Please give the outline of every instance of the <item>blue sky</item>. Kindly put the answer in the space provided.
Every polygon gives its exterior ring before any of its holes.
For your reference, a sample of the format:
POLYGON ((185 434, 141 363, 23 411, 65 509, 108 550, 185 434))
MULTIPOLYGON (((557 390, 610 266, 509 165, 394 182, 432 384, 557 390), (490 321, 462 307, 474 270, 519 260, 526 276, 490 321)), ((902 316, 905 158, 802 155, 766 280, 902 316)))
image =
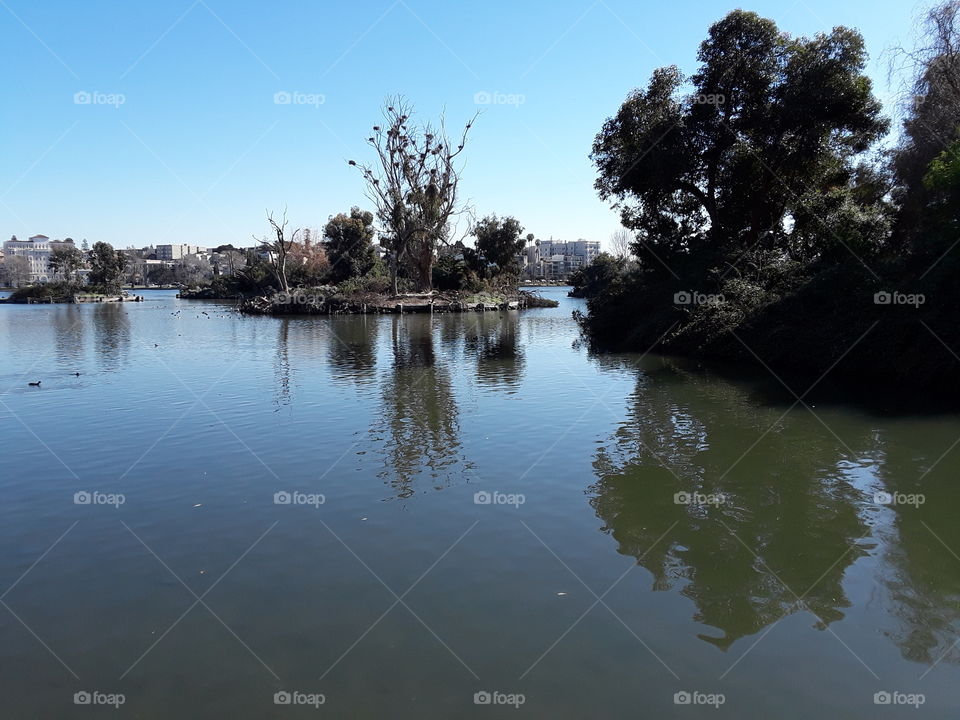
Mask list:
POLYGON ((474 2, 447 0, 256 2, 249 0, 169 0, 165 2, 77 2, 73 0, 0 0, 0 37, 3 49, 3 101, 0 107, 0 235, 69 237, 108 241, 119 247, 178 242, 213 246, 223 243, 250 244, 251 235, 265 232, 265 210, 287 207, 293 225, 321 227, 329 215, 365 203, 360 175, 344 161, 371 157, 364 141, 386 95, 404 93, 425 120, 444 112, 453 129, 482 109, 467 150, 462 189, 478 213, 512 214, 539 237, 606 239, 619 225, 617 215, 596 197, 588 154, 595 133, 633 87, 645 84, 653 67, 675 63, 688 73, 694 69, 696 51, 710 24, 738 6, 761 12, 792 34, 807 35, 839 25, 856 26, 865 35, 877 94, 886 102, 889 95, 883 51, 897 42, 911 42, 913 20, 925 5, 903 0, 764 0, 748 4, 701 0, 525 0, 474 2), (477 106, 477 93, 488 93, 501 102, 477 106), (294 102, 276 104, 276 93, 290 93, 294 102), (74 102, 76 93, 88 93, 88 104, 74 102))

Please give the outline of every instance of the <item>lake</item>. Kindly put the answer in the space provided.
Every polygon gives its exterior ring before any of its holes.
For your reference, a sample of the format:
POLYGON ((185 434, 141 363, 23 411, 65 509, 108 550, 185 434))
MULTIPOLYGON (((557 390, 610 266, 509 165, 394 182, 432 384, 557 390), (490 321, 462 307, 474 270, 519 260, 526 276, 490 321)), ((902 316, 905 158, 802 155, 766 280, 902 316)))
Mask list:
POLYGON ((515 313, 271 318, 238 316, 230 304, 179 300, 168 291, 146 291, 144 304, 0 306, 2 452, 0 456, 0 663, 5 717, 505 717, 810 718, 912 717, 917 703, 932 717, 953 716, 960 679, 960 494, 957 490, 960 417, 883 407, 884 387, 871 400, 851 399, 824 382, 800 403, 772 377, 650 355, 596 355, 580 344, 566 288, 545 288, 561 307, 515 313))

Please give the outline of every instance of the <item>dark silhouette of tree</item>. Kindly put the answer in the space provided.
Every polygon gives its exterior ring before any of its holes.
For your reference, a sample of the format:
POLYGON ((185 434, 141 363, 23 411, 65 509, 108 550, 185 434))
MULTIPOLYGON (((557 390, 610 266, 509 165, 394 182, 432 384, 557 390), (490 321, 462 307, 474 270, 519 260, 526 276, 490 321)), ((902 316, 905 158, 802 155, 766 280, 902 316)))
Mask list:
POLYGON ((862 36, 844 27, 811 38, 791 37, 755 13, 736 10, 712 26, 699 51, 700 69, 689 79, 693 94, 680 95, 685 79, 675 66, 656 69, 646 90, 635 90, 597 136, 591 156, 600 172, 595 186, 603 199, 612 200, 621 211, 624 226, 636 232, 635 254, 652 268, 661 268, 649 252, 667 256, 704 249, 715 251, 763 246, 790 250, 784 220, 805 205, 805 193, 847 185, 853 174, 852 159, 869 148, 887 129, 879 101, 872 95, 870 79, 863 73, 866 57, 862 36))

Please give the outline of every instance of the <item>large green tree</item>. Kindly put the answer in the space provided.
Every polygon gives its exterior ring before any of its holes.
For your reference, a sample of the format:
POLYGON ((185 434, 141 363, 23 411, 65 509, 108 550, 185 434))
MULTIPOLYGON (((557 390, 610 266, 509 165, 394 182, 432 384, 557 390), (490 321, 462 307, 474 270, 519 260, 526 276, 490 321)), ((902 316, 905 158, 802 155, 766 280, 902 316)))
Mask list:
MULTIPOLYGON (((840 27, 812 38, 794 37, 780 31, 773 21, 738 9, 712 26, 699 51, 700 69, 686 80, 675 66, 656 69, 646 89, 633 91, 596 137, 591 156, 600 174, 595 184, 600 195, 620 209, 624 225, 637 233, 636 254, 648 266, 657 267, 652 258, 688 253, 702 249, 720 253, 758 247, 790 249, 788 220, 809 204, 809 193, 851 185, 856 161, 888 128, 863 67, 867 58, 862 38, 856 31, 840 27)), ((825 224, 823 236, 830 236, 829 224, 825 224)))
POLYGON ((330 266, 329 270, 331 282, 338 283, 350 278, 365 275, 375 266, 376 255, 372 242, 374 237, 373 214, 353 206, 349 213, 340 213, 330 218, 324 229, 325 242, 330 266))
POLYGON ((473 228, 476 255, 473 261, 474 269, 482 275, 494 274, 500 275, 517 271, 517 256, 524 248, 523 228, 515 218, 511 217, 498 218, 496 214, 491 214, 477 222, 473 228))
POLYGON ((119 292, 121 287, 126 266, 126 260, 122 251, 114 249, 108 242, 95 242, 89 252, 89 261, 91 270, 89 276, 89 284, 99 287, 111 292, 119 292))

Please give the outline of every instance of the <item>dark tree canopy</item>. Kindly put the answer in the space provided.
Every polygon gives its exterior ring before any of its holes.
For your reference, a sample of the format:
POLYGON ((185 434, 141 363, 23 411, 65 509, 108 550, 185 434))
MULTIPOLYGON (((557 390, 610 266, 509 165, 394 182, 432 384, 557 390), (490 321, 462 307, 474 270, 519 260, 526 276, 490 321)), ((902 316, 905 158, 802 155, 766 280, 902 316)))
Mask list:
POLYGON ((791 37, 755 13, 736 10, 712 26, 699 51, 700 69, 687 81, 675 66, 656 69, 646 89, 633 91, 596 137, 591 156, 600 173, 595 185, 602 199, 611 200, 620 209, 624 225, 637 233, 636 255, 650 265, 650 252, 676 254, 708 248, 716 252, 764 245, 789 250, 787 218, 803 211, 810 191, 851 185, 855 174, 855 158, 869 148, 888 128, 864 70, 867 55, 859 32, 841 27, 812 38, 791 37), (693 92, 685 97, 681 91, 688 82, 693 92))
POLYGON ((90 265, 89 284, 113 291, 119 291, 122 284, 123 277, 126 267, 126 260, 122 251, 114 249, 109 243, 101 242, 95 242, 89 252, 89 261, 90 265))

